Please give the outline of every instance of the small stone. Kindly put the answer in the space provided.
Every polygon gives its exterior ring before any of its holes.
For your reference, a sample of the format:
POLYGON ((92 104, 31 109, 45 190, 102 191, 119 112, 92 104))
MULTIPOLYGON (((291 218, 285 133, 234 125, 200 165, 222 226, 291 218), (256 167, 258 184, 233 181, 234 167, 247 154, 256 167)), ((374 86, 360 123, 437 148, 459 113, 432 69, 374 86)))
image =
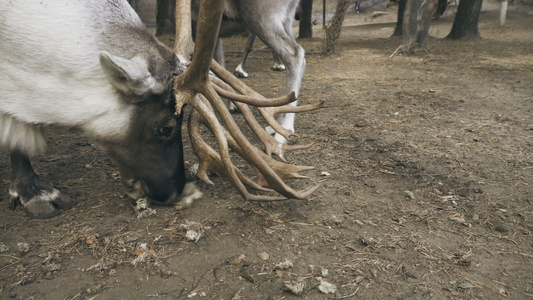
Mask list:
POLYGON ((343 221, 336 216, 333 216, 329 219, 336 225, 340 225, 342 222, 343 221))
POLYGON ((261 258, 263 260, 268 260, 269 258, 269 254, 265 252, 262 252, 257 254, 259 258, 261 258))
POLYGON ((468 282, 464 282, 464 283, 459 284, 459 288, 464 289, 470 289, 474 287, 474 285, 468 282))
POLYGON ((275 268, 279 270, 287 270, 293 267, 293 261, 289 260, 285 260, 287 261, 281 262, 275 265, 275 268))
POLYGON ((331 294, 336 292, 336 286, 332 284, 325 281, 322 281, 320 285, 318 286, 318 290, 323 293, 326 294, 331 294))
POLYGON ((296 295, 300 295, 302 294, 305 287, 305 283, 304 281, 300 281, 298 282, 294 282, 286 283, 285 286, 286 289, 296 295))
POLYGON ((507 232, 508 230, 505 226, 500 224, 501 225, 497 225, 494 229, 500 233, 502 233, 502 234, 507 232))
POLYGON ((30 245, 28 243, 22 242, 24 243, 17 243, 17 246, 20 252, 23 253, 28 253, 30 250, 30 245))
POLYGON ((329 270, 327 269, 322 269, 321 272, 321 276, 323 277, 327 277, 329 273, 329 270))
POLYGON ((365 277, 361 275, 357 275, 355 279, 355 283, 359 284, 360 283, 364 280, 365 277))

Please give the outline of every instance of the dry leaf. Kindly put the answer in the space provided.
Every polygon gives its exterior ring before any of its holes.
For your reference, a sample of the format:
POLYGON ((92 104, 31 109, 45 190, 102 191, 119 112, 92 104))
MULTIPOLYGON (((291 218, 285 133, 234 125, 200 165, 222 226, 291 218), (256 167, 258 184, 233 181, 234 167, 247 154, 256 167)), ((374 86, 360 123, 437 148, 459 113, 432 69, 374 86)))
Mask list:
POLYGON ((147 257, 151 257, 151 256, 155 255, 155 251, 152 249, 148 250, 138 249, 137 250, 136 249, 134 253, 137 257, 138 256, 142 255, 146 253, 147 255, 147 257))
POLYGON ((276 271, 276 275, 280 278, 284 276, 284 275, 289 273, 289 271, 287 270, 281 270, 277 269, 276 271))
POLYGON ((234 259, 232 263, 235 265, 236 265, 240 264, 245 257, 245 254, 242 254, 240 255, 236 258, 234 259))
POLYGON ((96 236, 94 235, 87 237, 86 242, 87 245, 91 245, 96 239, 96 236))
POLYGON ((327 171, 321 171, 321 176, 329 176, 332 174, 327 171))
POLYGON ((269 258, 269 254, 265 252, 262 252, 258 254, 258 257, 262 259, 263 260, 268 260, 269 258))

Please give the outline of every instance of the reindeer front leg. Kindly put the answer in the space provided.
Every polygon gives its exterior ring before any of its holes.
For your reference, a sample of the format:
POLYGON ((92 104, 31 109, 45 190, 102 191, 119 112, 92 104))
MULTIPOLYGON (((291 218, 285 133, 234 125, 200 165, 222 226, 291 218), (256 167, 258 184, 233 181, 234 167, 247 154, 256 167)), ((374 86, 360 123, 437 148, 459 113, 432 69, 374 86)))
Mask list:
POLYGON ((32 167, 28 156, 20 151, 15 150, 10 153, 12 167, 13 177, 9 192, 11 199, 9 207, 14 210, 18 204, 22 205, 30 216, 34 218, 48 218, 56 215, 60 213, 60 209, 69 209, 77 203, 67 196, 64 195, 56 189, 51 187, 40 180, 39 176, 35 172, 32 167))

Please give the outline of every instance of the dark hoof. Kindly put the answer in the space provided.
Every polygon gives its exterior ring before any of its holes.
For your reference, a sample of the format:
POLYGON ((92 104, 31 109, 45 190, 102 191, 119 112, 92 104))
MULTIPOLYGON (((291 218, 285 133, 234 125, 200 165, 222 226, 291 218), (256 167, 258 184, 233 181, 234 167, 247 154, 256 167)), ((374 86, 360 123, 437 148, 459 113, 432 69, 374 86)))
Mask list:
POLYGON ((59 214, 61 209, 66 210, 71 208, 77 203, 69 197, 59 192, 59 191, 55 189, 51 191, 42 191, 41 194, 35 196, 30 199, 21 199, 18 196, 12 197, 10 207, 15 208, 19 203, 23 206, 30 217, 41 219, 53 217, 59 214))

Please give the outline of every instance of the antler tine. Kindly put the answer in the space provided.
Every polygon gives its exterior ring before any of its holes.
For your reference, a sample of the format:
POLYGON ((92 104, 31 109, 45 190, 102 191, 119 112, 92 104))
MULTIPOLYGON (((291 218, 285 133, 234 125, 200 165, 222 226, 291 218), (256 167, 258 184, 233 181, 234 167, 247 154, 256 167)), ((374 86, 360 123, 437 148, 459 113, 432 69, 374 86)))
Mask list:
POLYGON ((275 131, 283 136, 287 139, 293 136, 295 137, 299 137, 298 135, 286 129, 279 124, 275 119, 275 115, 282 112, 303 112, 315 110, 320 108, 324 108, 324 100, 314 104, 307 105, 293 106, 269 107, 257 107, 263 117, 267 122, 275 131))
MULTIPOLYGON (((215 168, 215 171, 221 172, 219 174, 229 177, 230 181, 236 186, 238 190, 245 199, 250 199, 250 195, 247 191, 244 185, 237 174, 236 169, 233 165, 229 156, 229 152, 228 143, 225 137, 224 131, 215 114, 203 101, 196 101, 190 97, 184 97, 176 101, 182 101, 191 105, 196 109, 201 116, 205 119, 216 138, 219 148, 219 157, 224 168, 215 168)), ((211 97, 210 86, 205 85, 206 91, 199 90, 200 94, 205 94, 208 99, 211 97)), ((202 169, 199 168, 201 176, 204 176, 208 162, 202 165, 202 169)), ((177 93, 176 98, 186 93, 177 93)), ((213 162, 218 161, 218 159, 214 159, 213 162)), ((211 158, 216 157, 211 155, 211 158)))
MULTIPOLYGON (((198 86, 200 93, 204 95, 219 114, 227 127, 231 135, 235 138, 236 142, 245 154, 243 157, 255 167, 256 167, 272 188, 287 198, 305 199, 320 186, 318 185, 303 191, 296 191, 286 185, 274 170, 262 159, 258 153, 246 139, 232 118, 229 112, 213 89, 206 84, 198 86)), ((220 174, 229 177, 244 198, 248 200, 256 200, 269 201, 285 199, 286 198, 250 194, 246 189, 229 157, 228 141, 224 129, 219 122, 213 111, 202 101, 197 101, 194 92, 190 90, 176 92, 176 99, 177 103, 186 103, 192 105, 205 120, 211 130, 214 134, 219 146, 220 159, 216 158, 212 161, 221 161, 224 171, 221 171, 222 168, 215 168, 220 174)), ((205 173, 207 166, 205 162, 200 169, 200 176, 206 178, 205 173)), ((211 158, 216 156, 210 155, 211 158)))
MULTIPOLYGON (((281 179, 302 178, 307 178, 306 176, 299 174, 300 172, 313 169, 315 167, 307 166, 298 166, 275 160, 271 156, 264 153, 252 144, 251 146, 255 154, 260 155, 281 179)), ((210 126, 201 120, 196 112, 193 116, 190 117, 189 126, 190 135, 192 136, 193 144, 198 143, 196 144, 201 145, 198 150, 200 151, 209 146, 200 138, 199 124, 202 123, 207 126, 210 126)), ((247 155, 233 138, 229 132, 224 130, 230 148, 247 161, 247 155)), ((260 171, 252 165, 252 167, 258 177, 258 182, 264 183, 263 177, 260 171)), ((217 156, 215 151, 212 149, 213 153, 209 155, 209 159, 205 159, 205 161, 212 162, 212 156, 217 156)), ((220 174, 218 170, 220 169, 219 165, 215 165, 213 168, 209 168, 220 174)), ((247 185, 257 189, 257 188, 244 182, 247 185)), ((193 148, 195 148, 194 144, 193 148)))
MULTIPOLYGON (((258 195, 250 194, 243 185, 243 181, 249 183, 247 179, 232 163, 229 169, 227 163, 229 157, 227 140, 221 139, 220 133, 223 129, 218 122, 214 113, 208 109, 206 104, 201 101, 196 101, 193 105, 198 112, 204 119, 212 132, 214 132, 216 138, 219 145, 219 153, 217 153, 199 137, 199 122, 193 119, 192 122, 191 134, 194 138, 192 141, 193 147, 199 146, 201 150, 195 153, 200 153, 201 158, 208 158, 202 162, 199 168, 199 177, 203 180, 207 179, 206 183, 212 183, 208 178, 206 172, 208 168, 216 172, 220 175, 225 177, 229 177, 231 182, 235 185, 245 200, 262 201, 274 201, 288 199, 285 197, 258 195), (216 125, 218 128, 211 128, 216 125)), ((278 181, 291 192, 291 198, 303 199, 308 197, 314 191, 319 187, 319 185, 300 192, 293 191, 280 180, 278 181)), ((259 190, 269 190, 252 183, 250 186, 259 190)), ((208 99, 214 94, 208 92, 209 96, 206 95, 208 99)), ((263 174, 264 170, 259 172, 263 174)))
MULTIPOLYGON (((219 154, 202 139, 200 131, 200 126, 201 122, 199 113, 197 111, 193 111, 189 117, 188 128, 192 146, 194 152, 199 158, 199 166, 197 174, 197 177, 207 183, 212 185, 214 183, 208 178, 207 171, 210 170, 216 172, 221 177, 228 177, 227 173, 219 154)), ((269 192, 273 190, 264 188, 245 176, 238 168, 234 167, 238 177, 244 184, 254 189, 269 192)))
POLYGON ((256 107, 262 107, 279 106, 288 104, 296 100, 295 93, 293 92, 287 95, 281 97, 269 99, 258 99, 250 96, 239 94, 226 90, 218 85, 214 85, 215 91, 221 96, 230 100, 252 105, 256 107))
MULTIPOLYGON (((264 129, 257 121, 250 109, 249 106, 243 103, 234 102, 234 103, 241 113, 252 130, 264 145, 265 147, 265 153, 269 156, 274 153, 282 160, 285 162, 284 154, 291 151, 306 149, 311 147, 316 143, 312 143, 303 145, 294 145, 282 144, 275 140, 273 136, 268 133, 264 129)), ((219 78, 211 75, 210 79, 215 85, 216 90, 223 90, 227 91, 229 95, 236 95, 233 88, 228 84, 219 78)), ((230 98, 231 101, 234 98, 230 98)))
MULTIPOLYGON (((258 107, 258 109, 267 123, 277 132, 282 135, 288 140, 291 136, 299 136, 283 128, 275 119, 275 115, 282 112, 301 112, 310 111, 325 107, 323 100, 313 105, 292 106, 270 107, 258 107)), ((249 87, 230 72, 214 61, 211 63, 211 70, 225 82, 240 93, 259 99, 264 99, 266 98, 249 87)), ((289 150, 287 148, 286 151, 291 151, 296 149, 289 150)), ((233 103, 238 107, 237 103, 233 103)))
MULTIPOLYGON (((202 94, 206 97, 216 110, 231 135, 242 150, 244 154, 243 158, 244 158, 250 163, 258 169, 272 188, 279 193, 288 198, 304 199, 308 196, 308 191, 296 191, 286 185, 283 181, 260 155, 261 152, 256 151, 239 129, 228 110, 222 101, 211 86, 207 86, 208 89, 202 94)), ((210 127, 214 124, 207 119, 210 127)), ((262 196, 253 196, 260 200, 262 196)), ((217 129, 213 127, 213 131, 217 131, 217 129)))

